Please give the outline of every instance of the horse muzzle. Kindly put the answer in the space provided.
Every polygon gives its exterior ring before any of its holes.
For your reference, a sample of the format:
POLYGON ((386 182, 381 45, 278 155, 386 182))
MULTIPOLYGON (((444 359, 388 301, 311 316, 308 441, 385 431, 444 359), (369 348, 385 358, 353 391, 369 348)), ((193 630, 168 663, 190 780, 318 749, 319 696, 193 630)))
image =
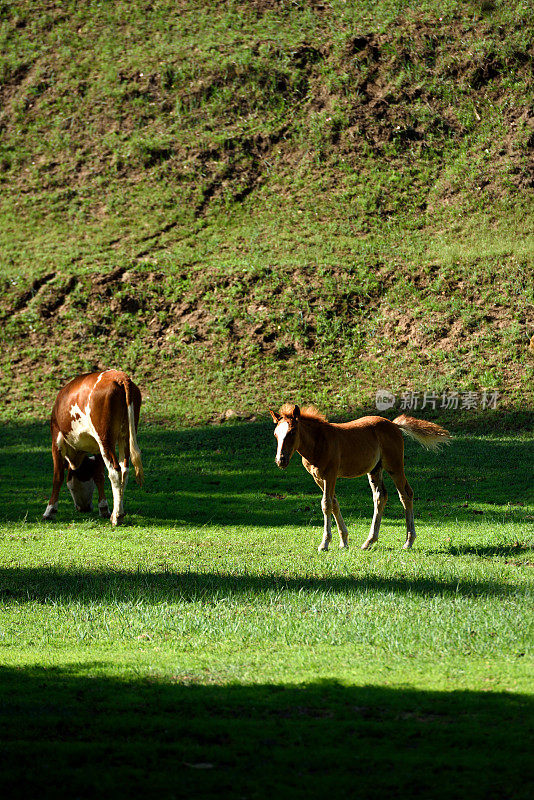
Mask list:
POLYGON ((282 455, 280 457, 275 459, 275 463, 279 468, 284 470, 288 467, 290 459, 286 456, 282 455))

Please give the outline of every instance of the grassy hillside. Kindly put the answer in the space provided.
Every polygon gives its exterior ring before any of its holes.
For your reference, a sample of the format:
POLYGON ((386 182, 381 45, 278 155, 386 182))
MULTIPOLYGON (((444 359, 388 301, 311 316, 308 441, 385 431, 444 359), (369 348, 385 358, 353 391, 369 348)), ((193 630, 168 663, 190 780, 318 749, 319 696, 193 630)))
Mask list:
POLYGON ((526 2, 293 2, 289 0, 38 3, 21 1, 0 4, 0 237, 2 296, 0 301, 2 417, 44 416, 59 384, 80 370, 118 365, 131 371, 145 390, 148 415, 205 421, 231 408, 248 415, 286 399, 317 402, 327 410, 371 406, 376 389, 499 390, 501 409, 531 409, 533 337, 534 11, 526 2))

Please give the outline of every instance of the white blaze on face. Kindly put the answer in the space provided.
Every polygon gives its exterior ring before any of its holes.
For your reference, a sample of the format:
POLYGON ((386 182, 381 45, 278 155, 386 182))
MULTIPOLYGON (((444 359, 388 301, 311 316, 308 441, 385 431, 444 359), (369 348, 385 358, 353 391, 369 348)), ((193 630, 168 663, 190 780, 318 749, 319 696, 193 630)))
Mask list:
POLYGON ((282 420, 278 425, 275 430, 275 434, 274 434, 277 439, 278 445, 276 457, 276 462, 279 462, 282 451, 284 441, 289 429, 289 424, 286 420, 282 420))
POLYGON ((70 492, 77 510, 82 511, 92 511, 92 501, 95 485, 95 484, 92 478, 87 481, 80 481, 75 475, 71 475, 70 480, 67 481, 67 486, 70 492))

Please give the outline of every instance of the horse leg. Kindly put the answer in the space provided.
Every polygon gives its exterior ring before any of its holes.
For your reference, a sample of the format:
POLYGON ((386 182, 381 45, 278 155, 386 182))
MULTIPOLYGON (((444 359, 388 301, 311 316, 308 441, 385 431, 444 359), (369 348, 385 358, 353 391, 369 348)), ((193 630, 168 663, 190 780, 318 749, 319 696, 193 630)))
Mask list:
POLYGON ((405 544, 403 546, 404 550, 411 548, 415 540, 416 536, 414 524, 413 501, 413 491, 408 483, 403 470, 396 473, 391 473, 391 476, 394 481, 402 504, 405 510, 407 532, 405 544))
POLYGON ((121 472, 122 487, 123 495, 128 482, 130 453, 129 443, 127 438, 121 438, 118 443, 119 455, 119 460, 121 472))
POLYGON ((102 458, 107 469, 109 478, 111 483, 113 499, 113 510, 111 516, 111 522, 113 526, 121 524, 123 516, 123 505, 122 501, 123 493, 123 474, 112 443, 103 438, 100 446, 102 458))
POLYGON ((94 480, 98 493, 98 504, 99 516, 103 518, 110 518, 110 512, 107 500, 105 494, 105 484, 104 463, 100 456, 97 456, 94 475, 94 480))
POLYGON ((374 507, 374 512, 369 535, 367 539, 362 546, 362 549, 368 549, 373 543, 377 541, 382 517, 388 496, 383 480, 383 471, 380 465, 368 474, 368 478, 373 495, 374 507))
POLYGON ((333 496, 333 505, 332 509, 340 538, 340 543, 339 547, 342 549, 348 549, 348 530, 340 511, 338 500, 336 495, 333 496))
MULTIPOLYGON (((340 511, 339 503, 335 494, 332 498, 332 510, 340 538, 340 549, 348 549, 348 530, 340 511)), ((323 479, 319 478, 314 475, 314 479, 317 484, 323 493, 323 501, 324 499, 324 487, 325 483, 323 479)), ((323 546, 324 538, 319 550, 325 550, 328 548, 323 546)), ((331 535, 328 541, 329 543, 331 539, 331 535)))
POLYGON ((56 432, 53 431, 52 451, 53 465, 53 482, 52 493, 42 519, 48 521, 55 519, 58 507, 58 502, 59 494, 64 478, 64 459, 55 440, 56 432))
POLYGON ((323 538, 318 548, 319 552, 328 550, 332 538, 331 529, 331 518, 333 507, 332 497, 327 491, 327 485, 325 480, 323 495, 321 502, 321 507, 324 519, 324 527, 323 538))

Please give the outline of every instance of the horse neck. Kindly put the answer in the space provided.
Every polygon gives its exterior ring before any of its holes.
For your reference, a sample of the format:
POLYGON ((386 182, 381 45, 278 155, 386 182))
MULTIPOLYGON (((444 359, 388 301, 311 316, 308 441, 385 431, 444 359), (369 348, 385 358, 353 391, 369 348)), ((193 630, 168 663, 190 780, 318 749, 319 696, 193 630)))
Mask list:
POLYGON ((300 455, 315 466, 319 466, 320 454, 323 448, 321 446, 324 439, 324 428, 328 424, 319 420, 306 418, 302 417, 299 423, 299 445, 297 449, 300 455))

